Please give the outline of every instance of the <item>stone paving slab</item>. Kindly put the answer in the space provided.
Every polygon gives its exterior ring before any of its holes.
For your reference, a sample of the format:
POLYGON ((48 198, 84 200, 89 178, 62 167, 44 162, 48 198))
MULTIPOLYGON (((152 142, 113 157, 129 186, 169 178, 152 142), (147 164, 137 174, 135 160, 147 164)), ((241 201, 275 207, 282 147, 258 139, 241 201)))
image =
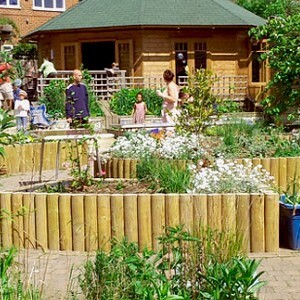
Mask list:
POLYGON ((300 251, 294 251, 287 249, 280 249, 279 253, 275 254, 262 253, 250 254, 250 257, 256 259, 261 259, 261 263, 258 271, 265 271, 261 278, 263 280, 267 281, 267 284, 261 290, 259 294, 259 300, 300 300, 300 251))

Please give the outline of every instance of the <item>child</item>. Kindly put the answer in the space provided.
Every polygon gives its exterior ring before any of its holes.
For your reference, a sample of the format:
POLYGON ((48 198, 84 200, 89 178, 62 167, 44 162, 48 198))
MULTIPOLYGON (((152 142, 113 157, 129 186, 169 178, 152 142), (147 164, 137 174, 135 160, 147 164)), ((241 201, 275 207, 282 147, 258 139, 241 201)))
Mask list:
POLYGON ((144 123, 145 119, 145 116, 147 111, 147 107, 145 102, 143 102, 143 97, 142 93, 138 93, 136 96, 136 98, 137 102, 134 104, 133 113, 133 123, 138 124, 144 123))
POLYGON ((19 100, 18 98, 15 102, 15 114, 17 126, 17 130, 19 131, 24 130, 22 131, 26 131, 27 127, 28 119, 28 113, 30 109, 30 104, 28 100, 25 98, 27 98, 27 94, 25 91, 21 90, 19 92, 19 100))

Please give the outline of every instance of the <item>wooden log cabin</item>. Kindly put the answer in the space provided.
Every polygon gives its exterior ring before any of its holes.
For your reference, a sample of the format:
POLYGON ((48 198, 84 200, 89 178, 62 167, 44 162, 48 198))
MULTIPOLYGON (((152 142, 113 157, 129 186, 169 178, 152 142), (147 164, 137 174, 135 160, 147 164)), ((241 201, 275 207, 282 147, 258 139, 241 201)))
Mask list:
POLYGON ((90 70, 99 70, 110 67, 113 62, 117 62, 121 70, 126 70, 126 76, 161 76, 166 67, 172 69, 176 74, 176 80, 181 75, 185 75, 185 67, 188 66, 190 70, 205 68, 212 70, 217 76, 246 76, 248 93, 253 98, 257 97, 259 91, 266 83, 269 77, 269 72, 264 64, 258 60, 258 54, 264 49, 262 44, 253 44, 248 36, 248 32, 250 28, 264 24, 265 20, 259 17, 228 0, 122 0, 84 0, 48 22, 27 35, 24 39, 37 41, 39 46, 39 60, 46 56, 52 58, 57 70, 71 70, 78 67, 82 64, 90 70))

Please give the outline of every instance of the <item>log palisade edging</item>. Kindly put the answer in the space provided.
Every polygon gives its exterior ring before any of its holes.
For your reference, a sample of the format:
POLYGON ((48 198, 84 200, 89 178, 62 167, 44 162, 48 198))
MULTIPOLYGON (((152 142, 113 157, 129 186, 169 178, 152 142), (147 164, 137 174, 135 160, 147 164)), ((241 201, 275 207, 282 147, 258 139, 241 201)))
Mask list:
POLYGON ((8 247, 14 245, 20 248, 38 248, 54 250, 91 251, 99 249, 110 250, 109 240, 113 237, 119 239, 126 236, 130 242, 137 242, 141 250, 145 247, 155 249, 159 248, 157 237, 162 233, 165 226, 174 226, 182 224, 190 231, 206 225, 214 229, 236 233, 243 238, 243 249, 247 252, 279 252, 279 207, 278 194, 269 193, 263 194, 200 194, 196 195, 184 194, 52 194, 43 193, 2 192, 0 196, 0 206, 2 214, 0 225, 1 247, 8 247))
MULTIPOLYGON (((14 174, 26 172, 38 172, 40 165, 40 159, 41 143, 33 143, 31 144, 17 145, 4 147, 6 155, 4 159, 0 157, 0 166, 3 165, 7 167, 7 174, 14 174)), ((300 157, 280 157, 276 158, 263 158, 241 159, 235 159, 239 163, 252 162, 254 166, 259 164, 275 178, 276 185, 285 191, 293 178, 300 178, 300 157)), ((137 161, 136 159, 124 159, 114 158, 107 161, 103 166, 106 173, 105 177, 110 178, 135 178, 137 161)), ((45 143, 43 170, 54 170, 55 168, 57 148, 57 143, 51 142, 45 143)), ((68 160, 69 152, 68 143, 64 142, 61 147, 60 156, 60 168, 64 162, 68 160)), ((87 163, 87 155, 82 155, 81 158, 83 163, 87 163)), ((97 167, 97 163, 95 163, 95 168, 97 167)), ((95 169, 95 174, 98 172, 95 169)))

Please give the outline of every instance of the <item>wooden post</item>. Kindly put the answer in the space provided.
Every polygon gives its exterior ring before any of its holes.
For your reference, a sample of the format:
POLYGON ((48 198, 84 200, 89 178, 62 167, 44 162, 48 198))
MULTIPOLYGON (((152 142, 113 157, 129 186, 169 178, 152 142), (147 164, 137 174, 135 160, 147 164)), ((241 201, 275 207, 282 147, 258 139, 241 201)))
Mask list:
POLYGON ((24 246, 24 237, 23 212, 23 205, 22 200, 23 196, 22 193, 13 193, 12 196, 11 200, 13 219, 13 224, 12 222, 13 230, 13 245, 14 245, 19 248, 23 248, 24 246))
POLYGON ((222 219, 221 217, 222 223, 222 231, 233 233, 236 233, 236 195, 234 194, 223 194, 222 197, 222 219))
POLYGON ((207 225, 207 217, 208 219, 207 212, 207 194, 199 194, 193 196, 194 214, 194 231, 195 229, 196 233, 200 233, 202 227, 206 227, 207 225))
POLYGON ((24 172, 29 172, 33 173, 39 169, 35 168, 33 153, 33 145, 35 144, 25 144, 24 146, 23 144, 24 150, 25 167, 24 172))
POLYGON ((131 178, 136 178, 137 176, 137 160, 133 159, 131 161, 131 178))
POLYGON ((270 158, 262 158, 261 160, 262 168, 268 172, 270 173, 270 158))
POLYGON ((114 178, 118 178, 118 160, 117 158, 113 158, 112 161, 112 177, 114 178))
POLYGON ((288 157, 287 160, 287 190, 290 186, 291 189, 293 182, 294 178, 297 179, 296 161, 296 158, 294 157, 288 157))
POLYGON ((33 147, 33 156, 34 170, 37 171, 40 169, 40 163, 41 147, 41 143, 35 143, 33 147))
POLYGON ((278 188, 279 185, 279 159, 277 158, 270 158, 270 174, 274 177, 275 183, 278 188))
POLYGON ((26 162, 25 160, 24 145, 15 145, 17 153, 18 161, 18 173, 24 173, 25 171, 25 166, 26 162))
POLYGON ((11 247, 13 245, 12 242, 12 219, 10 214, 11 212, 11 200, 12 194, 7 192, 2 192, 0 198, 0 204, 2 217, 1 222, 1 227, 2 243, 2 247, 7 248, 11 247))
POLYGON ((124 235, 124 210, 123 195, 121 194, 112 194, 111 197, 111 211, 112 231, 112 237, 114 237, 119 240, 119 241, 123 239, 124 235))
POLYGON ((58 199, 59 195, 57 194, 48 194, 47 197, 47 208, 48 228, 48 237, 49 249, 52 250, 59 250, 60 248, 60 244, 59 240, 60 236, 59 229, 59 224, 58 203, 58 199))
POLYGON ((110 205, 111 201, 110 196, 109 194, 102 194, 97 196, 98 221, 98 233, 99 249, 101 249, 104 251, 110 251, 110 247, 111 233, 112 232, 111 225, 111 210, 110 205))
POLYGON ((46 199, 47 195, 46 193, 38 193, 36 194, 35 195, 35 199, 36 227, 36 231, 37 247, 43 249, 43 250, 48 249, 48 243, 47 222, 47 203, 46 199))
POLYGON ((139 241, 139 247, 140 251, 141 251, 146 248, 151 249, 152 245, 151 218, 152 220, 151 213, 151 198, 150 194, 139 194, 138 197, 138 219, 139 241))
POLYGON ((261 165, 261 159, 259 158, 253 158, 252 161, 254 167, 255 167, 259 165, 261 165))
POLYGON ((67 250, 72 251, 72 225, 71 204, 71 195, 66 194, 62 194, 60 195, 59 196, 59 203, 58 201, 59 209, 59 219, 60 229, 59 227, 60 233, 60 249, 63 250, 67 250))
POLYGON ((131 160, 129 159, 125 159, 124 162, 124 178, 129 179, 130 177, 130 166, 131 160))
POLYGON ((124 178, 124 161, 123 159, 119 159, 118 164, 118 178, 124 178))
POLYGON ((85 235, 84 220, 84 199, 85 195, 83 194, 73 194, 71 198, 72 220, 73 247, 74 252, 75 251, 85 251, 85 243, 84 239, 85 235))
POLYGON ((34 199, 35 198, 35 194, 31 193, 24 193, 23 196, 23 204, 25 212, 24 217, 24 246, 26 249, 29 248, 35 248, 36 246, 36 215, 34 199))
POLYGON ((287 159, 285 158, 279 158, 279 186, 281 191, 286 191, 287 189, 287 159))
POLYGON ((277 194, 266 194, 264 203, 265 207, 265 217, 264 215, 265 223, 265 251, 268 252, 278 252, 279 250, 279 195, 277 194))
POLYGON ((250 194, 237 194, 236 197, 236 222, 237 232, 238 238, 242 238, 242 249, 245 253, 249 253, 250 251, 250 194))
POLYGON ((180 224, 184 225, 184 229, 191 233, 192 233, 193 227, 193 200, 192 195, 186 194, 180 194, 179 200, 180 220, 180 224))
POLYGON ((179 194, 166 194, 166 204, 166 226, 170 227, 174 227, 179 225, 180 224, 180 220, 179 201, 179 194))
POLYGON ((138 215, 137 194, 125 194, 124 197, 124 216, 125 222, 124 220, 125 226, 125 235, 127 238, 129 242, 133 242, 138 243, 138 215))
POLYGON ((151 201, 152 221, 152 246, 153 250, 158 251, 160 248, 159 244, 158 237, 162 235, 164 231, 163 229, 164 229, 166 225, 165 206, 165 195, 163 194, 152 194, 151 201))
POLYGON ((222 227, 222 221, 221 223, 222 217, 222 213, 221 215, 222 209, 221 194, 209 194, 207 200, 207 205, 208 225, 211 229, 219 231, 221 231, 222 227))
POLYGON ((251 239, 250 237, 251 245, 251 252, 264 252, 265 250, 265 238, 264 217, 264 195, 262 194, 257 194, 253 193, 252 195, 251 193, 251 224, 250 222, 251 229, 250 234, 251 232, 251 239))
POLYGON ((91 194, 89 195, 85 195, 84 201, 85 225, 86 230, 85 231, 85 245, 86 251, 94 251, 98 249, 98 244, 97 223, 97 198, 96 194, 91 194))

